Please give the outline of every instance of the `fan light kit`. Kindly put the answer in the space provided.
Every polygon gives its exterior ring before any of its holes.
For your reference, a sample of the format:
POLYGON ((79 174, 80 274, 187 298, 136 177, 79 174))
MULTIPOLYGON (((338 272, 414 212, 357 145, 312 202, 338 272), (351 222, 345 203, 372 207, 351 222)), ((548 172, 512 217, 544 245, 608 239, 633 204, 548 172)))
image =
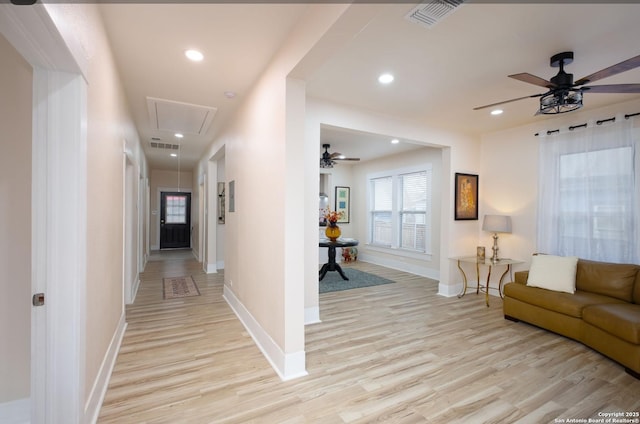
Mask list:
POLYGON ((528 73, 509 75, 509 77, 524 82, 547 88, 547 92, 518 98, 473 108, 477 110, 494 107, 503 104, 530 98, 540 97, 539 109, 535 114, 556 114, 568 112, 580 109, 583 105, 583 92, 602 93, 620 93, 627 94, 640 93, 640 84, 621 84, 590 86, 584 86, 586 84, 630 70, 640 66, 640 55, 629 59, 580 79, 574 83, 572 74, 564 72, 564 66, 573 62, 574 52, 563 52, 550 57, 550 66, 559 68, 559 73, 548 81, 544 79, 528 73))
POLYGON ((568 90, 564 90, 555 93, 551 93, 541 97, 540 104, 539 114, 555 114, 568 112, 579 109, 583 106, 582 97, 583 99, 582 90, 577 90, 569 89, 568 90))
POLYGON ((320 168, 333 168, 333 165, 337 163, 336 161, 344 160, 345 161, 359 161, 361 158, 349 158, 342 154, 337 152, 329 153, 328 150, 330 148, 330 144, 323 144, 322 146, 325 150, 320 159, 320 168))

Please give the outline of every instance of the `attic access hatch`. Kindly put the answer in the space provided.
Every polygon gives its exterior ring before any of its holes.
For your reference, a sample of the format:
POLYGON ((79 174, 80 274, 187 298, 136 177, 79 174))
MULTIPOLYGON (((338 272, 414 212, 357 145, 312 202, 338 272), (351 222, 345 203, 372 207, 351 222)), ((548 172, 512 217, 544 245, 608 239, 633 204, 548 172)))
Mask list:
POLYGON ((175 132, 186 134, 204 135, 209 129, 217 110, 217 108, 186 103, 155 98, 151 97, 147 97, 147 103, 151 129, 175 132))

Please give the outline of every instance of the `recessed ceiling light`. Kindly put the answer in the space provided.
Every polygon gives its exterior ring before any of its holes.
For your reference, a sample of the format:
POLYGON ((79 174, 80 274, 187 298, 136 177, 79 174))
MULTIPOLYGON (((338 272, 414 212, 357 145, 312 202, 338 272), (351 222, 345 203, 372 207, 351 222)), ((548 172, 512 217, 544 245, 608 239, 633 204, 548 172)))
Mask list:
POLYGON ((176 157, 179 156, 175 153, 171 153, 170 156, 172 157, 176 157))
POLYGON ((503 113, 503 110, 499 109, 496 109, 491 111, 491 115, 499 115, 503 113))
POLYGON ((392 139, 391 142, 393 144, 398 144, 400 141, 397 139, 392 139))
POLYGON ((185 51, 185 56, 189 59, 196 62, 202 61, 204 57, 202 53, 196 50, 191 49, 185 51))
POLYGON ((236 97, 236 93, 231 91, 225 91, 224 93, 225 97, 231 99, 236 97))
POLYGON ((381 74, 378 78, 378 81, 383 84, 387 84, 391 83, 394 79, 394 77, 392 74, 388 73, 383 73, 385 74, 381 74))
POLYGON ((179 133, 176 133, 174 134, 176 138, 182 138, 184 137, 183 134, 179 133))

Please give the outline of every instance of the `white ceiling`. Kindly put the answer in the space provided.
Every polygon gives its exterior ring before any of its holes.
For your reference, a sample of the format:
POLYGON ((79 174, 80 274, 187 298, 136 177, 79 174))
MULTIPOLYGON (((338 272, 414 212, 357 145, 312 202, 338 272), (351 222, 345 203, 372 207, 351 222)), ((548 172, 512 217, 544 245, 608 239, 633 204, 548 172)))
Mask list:
POLYGON ((364 132, 351 129, 325 125, 321 125, 321 139, 320 154, 324 153, 324 149, 321 145, 330 144, 329 153, 340 153, 349 158, 359 158, 361 161, 338 161, 339 166, 351 165, 389 155, 393 154, 397 154, 425 147, 425 146, 413 140, 401 139, 395 137, 384 135, 364 132), (396 145, 391 143, 394 138, 399 141, 396 145))
MULTIPOLYGON (((549 66, 549 58, 558 52, 573 51, 576 59, 565 69, 577 79, 640 54, 640 4, 496 3, 470 1, 430 29, 408 21, 404 17, 417 3, 357 5, 351 7, 374 8, 378 14, 311 76, 307 86, 308 95, 385 114, 424 122, 437 127, 476 135, 546 119, 542 116, 534 116, 538 103, 536 98, 505 104, 503 114, 494 118, 487 110, 474 111, 473 107, 543 92, 542 88, 506 77, 524 71, 549 80, 558 70, 549 66), (393 72, 396 81, 384 87, 376 82, 381 72, 393 72)), ((187 135, 182 141, 182 166, 187 169, 193 165, 234 111, 305 8, 305 4, 217 4, 110 4, 101 6, 115 56, 141 139, 153 168, 174 166, 166 152, 156 153, 147 147, 152 137, 175 143, 172 132, 152 129, 146 102, 149 97, 217 108, 210 130, 201 135, 187 135), (182 54, 188 48, 199 48, 206 56, 202 63, 189 63, 182 54), (238 93, 232 100, 224 96, 226 90, 238 93)), ((341 136, 335 127, 321 138, 346 155, 365 157, 370 147, 349 130, 341 136), (353 139, 355 144, 346 147, 337 139, 353 139)), ((640 95, 585 93, 585 110, 640 97, 640 95)), ((640 83, 640 68, 599 81, 593 84, 640 83)), ((398 148, 387 143, 385 135, 379 146, 398 148)))
MULTIPOLYGON (((177 159, 170 157, 168 151, 150 149, 149 144, 153 137, 164 143, 179 143, 181 147, 181 169, 191 169, 213 140, 215 134, 233 114, 306 7, 302 4, 239 4, 116 3, 100 5, 101 10, 114 55, 137 128, 151 167, 158 168, 176 169, 177 159), (209 130, 201 134, 194 134, 179 128, 186 136, 181 140, 174 138, 174 131, 155 129, 147 105, 147 97, 217 109, 209 130), (197 49, 205 55, 204 61, 197 63, 188 61, 183 54, 188 49, 197 49), (226 92, 236 93, 236 98, 227 98, 226 92)), ((183 118, 183 122, 189 122, 190 115, 183 118)))

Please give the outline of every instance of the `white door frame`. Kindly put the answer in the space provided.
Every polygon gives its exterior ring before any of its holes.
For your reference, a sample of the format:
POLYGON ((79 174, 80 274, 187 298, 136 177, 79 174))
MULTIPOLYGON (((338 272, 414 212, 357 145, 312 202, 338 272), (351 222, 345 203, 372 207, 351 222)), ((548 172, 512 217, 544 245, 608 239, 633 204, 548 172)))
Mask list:
MULTIPOLYGON (((161 213, 161 202, 162 192, 171 192, 190 193, 192 201, 193 204, 193 194, 191 186, 187 188, 173 187, 157 187, 157 200, 156 204, 158 212, 156 216, 156 222, 155 224, 157 229, 156 240, 156 245, 159 251, 160 249, 161 225, 160 221, 161 213)), ((191 241, 191 236, 190 239, 190 248, 192 248, 191 241)))
POLYGON ((138 175, 135 171, 135 159, 131 153, 126 148, 126 140, 123 141, 123 223, 123 304, 132 304, 135 298, 139 282, 138 254, 139 252, 139 232, 136 224, 138 223, 138 197, 135 189, 139 186, 139 180, 138 175))
POLYGON ((38 4, 28 7, 0 4, 0 31, 33 68, 32 229, 32 291, 45 293, 45 306, 32 308, 31 355, 32 359, 30 411, 31 423, 76 423, 85 422, 87 411, 85 407, 85 376, 86 312, 84 306, 86 295, 86 166, 87 80, 87 60, 78 43, 67 43, 55 23, 54 14, 46 5, 38 4))
POLYGON ((146 259, 145 254, 146 252, 144 236, 145 216, 147 216, 146 200, 146 192, 145 179, 140 169, 139 168, 138 181, 138 188, 137 205, 138 211, 137 218, 137 226, 138 230, 137 239, 138 263, 137 271, 138 275, 144 271, 146 259))
MULTIPOLYGON (((207 188, 207 212, 206 217, 207 223, 206 232, 206 241, 207 245, 206 252, 206 256, 204 261, 205 272, 210 273, 217 273, 220 265, 218 261, 219 254, 218 249, 220 235, 218 229, 218 217, 219 213, 218 208, 219 204, 218 199, 218 183, 224 181, 219 181, 218 176, 219 161, 225 161, 225 146, 222 146, 206 163, 207 168, 206 172, 207 188)), ((227 213, 226 219, 229 218, 227 213)))
POLYGON ((203 271, 206 271, 206 246, 207 224, 206 213, 207 215, 207 200, 208 198, 207 193, 206 174, 203 174, 199 180, 198 203, 198 221, 199 225, 198 242, 198 256, 197 260, 202 263, 203 271))

